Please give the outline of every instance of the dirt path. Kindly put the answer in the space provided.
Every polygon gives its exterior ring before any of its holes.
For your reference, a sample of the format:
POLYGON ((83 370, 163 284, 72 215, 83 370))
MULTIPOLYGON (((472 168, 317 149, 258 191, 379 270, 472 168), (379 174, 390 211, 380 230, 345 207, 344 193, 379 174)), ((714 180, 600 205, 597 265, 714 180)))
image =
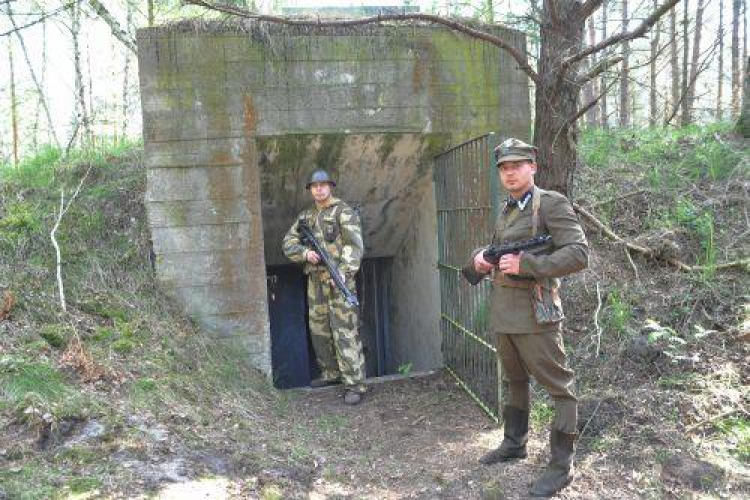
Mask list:
MULTIPOLYGON (((307 498, 401 499, 406 498, 506 499, 525 498, 530 485, 546 463, 546 431, 534 430, 531 435, 528 458, 523 461, 486 467, 477 462, 478 457, 500 441, 501 431, 448 375, 438 374, 427 377, 402 380, 373 385, 364 402, 359 407, 347 407, 342 402, 340 389, 335 388, 304 393, 294 398, 293 404, 297 417, 295 428, 310 454, 311 478, 307 498)), ((595 480, 584 473, 558 498, 644 498, 622 485, 624 477, 610 465, 605 476, 595 480)))

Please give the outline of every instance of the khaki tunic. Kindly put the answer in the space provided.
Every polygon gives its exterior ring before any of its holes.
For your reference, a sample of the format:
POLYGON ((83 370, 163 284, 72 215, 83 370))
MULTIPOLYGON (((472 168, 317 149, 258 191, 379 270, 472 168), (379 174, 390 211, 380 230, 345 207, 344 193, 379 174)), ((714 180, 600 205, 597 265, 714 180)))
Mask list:
MULTIPOLYGON (((491 332, 499 334, 523 334, 560 331, 561 322, 544 325, 536 323, 530 288, 535 281, 548 288, 559 288, 559 278, 584 269, 588 263, 588 244, 572 206, 565 196, 553 191, 546 191, 534 186, 534 196, 540 196, 537 232, 533 235, 532 200, 521 211, 516 207, 501 211, 495 225, 494 242, 505 243, 527 240, 539 234, 549 234, 553 240, 550 246, 523 252, 520 265, 521 274, 516 277, 503 276, 497 271, 493 277, 493 288, 490 298, 490 310, 489 327, 491 332)), ((474 250, 467 267, 473 270, 473 257, 487 247, 474 250)))

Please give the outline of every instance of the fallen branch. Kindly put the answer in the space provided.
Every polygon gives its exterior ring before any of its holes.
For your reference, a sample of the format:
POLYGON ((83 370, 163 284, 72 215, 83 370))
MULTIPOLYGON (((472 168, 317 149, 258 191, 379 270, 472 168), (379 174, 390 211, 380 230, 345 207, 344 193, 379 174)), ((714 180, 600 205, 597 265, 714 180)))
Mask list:
POLYGON ((735 413, 741 412, 747 416, 748 412, 741 407, 739 408, 735 408, 713 416, 705 419, 696 423, 685 429, 684 433, 689 433, 707 424, 726 417, 731 415, 735 413))
POLYGON ((663 261, 681 270, 691 272, 709 270, 722 270, 732 268, 750 268, 750 257, 724 263, 713 265, 689 265, 675 258, 666 258, 661 256, 654 250, 650 248, 628 242, 619 236, 610 229, 596 217, 578 204, 572 203, 575 211, 597 228, 606 236, 612 240, 624 245, 627 249, 637 252, 654 259, 663 261))

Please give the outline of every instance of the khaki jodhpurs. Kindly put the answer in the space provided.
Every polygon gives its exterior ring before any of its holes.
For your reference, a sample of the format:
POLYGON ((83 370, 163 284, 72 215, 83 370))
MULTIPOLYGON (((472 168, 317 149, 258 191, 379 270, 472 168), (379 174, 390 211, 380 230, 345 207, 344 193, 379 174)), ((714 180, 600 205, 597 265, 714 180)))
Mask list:
POLYGON ((529 389, 530 375, 543 387, 555 403, 555 416, 551 428, 567 433, 577 433, 577 399, 573 392, 574 380, 574 372, 568 368, 561 333, 557 331, 544 333, 522 334, 497 334, 498 355, 502 363, 503 377, 508 385, 507 405, 524 410, 529 410, 529 389))

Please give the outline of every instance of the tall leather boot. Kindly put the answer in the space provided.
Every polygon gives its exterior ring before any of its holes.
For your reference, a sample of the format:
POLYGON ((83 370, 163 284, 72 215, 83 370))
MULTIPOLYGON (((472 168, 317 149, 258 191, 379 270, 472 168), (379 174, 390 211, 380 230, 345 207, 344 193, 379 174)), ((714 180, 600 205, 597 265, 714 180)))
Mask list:
POLYGON ((528 411, 509 406, 505 406, 503 410, 504 422, 504 438, 500 446, 496 449, 486 454, 479 459, 481 463, 487 465, 517 459, 521 459, 527 456, 526 446, 528 439, 528 427, 529 413, 528 411))
POLYGON ((570 483, 574 476, 573 459, 575 452, 575 443, 578 435, 566 433, 556 430, 552 430, 550 438, 551 448, 551 458, 549 463, 543 474, 537 479, 532 488, 530 494, 534 497, 550 497, 562 489, 570 483))

